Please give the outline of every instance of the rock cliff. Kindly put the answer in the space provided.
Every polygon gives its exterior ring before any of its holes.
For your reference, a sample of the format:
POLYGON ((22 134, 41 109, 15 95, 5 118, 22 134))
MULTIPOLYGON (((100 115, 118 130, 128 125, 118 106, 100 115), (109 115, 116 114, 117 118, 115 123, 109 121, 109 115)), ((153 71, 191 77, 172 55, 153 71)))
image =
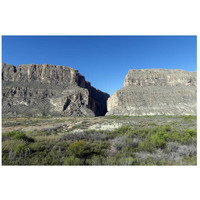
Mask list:
POLYGON ((76 70, 70 67, 41 64, 20 65, 17 67, 3 63, 2 66, 2 112, 3 116, 47 116, 52 115, 77 116, 81 115, 90 116, 99 116, 104 115, 107 111, 106 102, 109 96, 107 93, 102 92, 91 86, 91 84, 76 70))
POLYGON ((130 70, 125 78, 123 88, 117 91, 108 99, 107 104, 108 113, 105 115, 196 115, 196 111, 197 91, 196 87, 197 81, 196 76, 196 72, 189 72, 181 70, 154 69, 145 69, 143 70, 130 70))

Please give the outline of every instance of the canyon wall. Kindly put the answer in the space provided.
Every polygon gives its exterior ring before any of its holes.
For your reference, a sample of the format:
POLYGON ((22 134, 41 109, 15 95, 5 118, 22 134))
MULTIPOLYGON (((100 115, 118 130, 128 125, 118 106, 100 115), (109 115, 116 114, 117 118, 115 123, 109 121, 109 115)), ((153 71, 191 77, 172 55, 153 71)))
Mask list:
POLYGON ((132 116, 141 115, 196 115, 197 111, 196 105, 197 101, 197 81, 196 72, 189 72, 181 70, 155 69, 145 69, 141 70, 130 70, 126 76, 124 81, 123 88, 117 91, 108 99, 107 104, 108 113, 105 115, 134 115, 132 116))
POLYGON ((3 63, 2 66, 2 112, 3 116, 83 116, 99 116, 104 115, 107 111, 106 102, 109 96, 109 95, 91 86, 90 82, 86 81, 84 77, 76 70, 70 67, 42 64, 38 64, 20 65, 16 67, 15 66, 3 63))

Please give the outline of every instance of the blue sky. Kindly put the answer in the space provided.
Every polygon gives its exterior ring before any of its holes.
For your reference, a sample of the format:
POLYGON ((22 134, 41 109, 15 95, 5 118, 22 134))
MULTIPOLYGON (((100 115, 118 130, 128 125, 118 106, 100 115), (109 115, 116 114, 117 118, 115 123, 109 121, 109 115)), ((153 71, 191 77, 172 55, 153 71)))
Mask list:
POLYGON ((47 64, 62 65, 72 67, 78 70, 81 74, 85 76, 86 80, 91 82, 93 86, 112 95, 118 89, 122 88, 124 79, 129 69, 161 68, 170 69, 181 69, 189 71, 197 71, 197 40, 196 36, 2 36, 2 62, 15 65, 16 66, 20 64, 47 64))

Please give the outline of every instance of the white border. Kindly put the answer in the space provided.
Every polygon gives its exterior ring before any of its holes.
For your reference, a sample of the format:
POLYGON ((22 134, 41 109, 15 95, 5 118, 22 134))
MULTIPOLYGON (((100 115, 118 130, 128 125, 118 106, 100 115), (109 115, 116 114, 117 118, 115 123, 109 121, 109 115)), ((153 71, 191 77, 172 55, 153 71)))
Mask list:
MULTIPOLYGON (((80 1, 63 1, 59 0, 55 1, 43 1, 39 0, 31 1, 20 0, 16 1, 12 0, 8 1, 4 0, 1 3, 1 10, 0 15, 1 27, 0 31, 1 35, 180 35, 199 35, 199 7, 196 0, 184 1, 175 0, 161 1, 156 0, 124 1, 103 0, 99 1, 90 0, 80 1)), ((160 199, 164 200, 173 199, 199 199, 198 187, 200 178, 199 164, 197 167, 110 167, 50 167, 21 167, 17 166, 9 167, 0 167, 0 182, 1 196, 3 200, 12 199, 60 199, 64 198, 73 199, 143 199, 160 199)))

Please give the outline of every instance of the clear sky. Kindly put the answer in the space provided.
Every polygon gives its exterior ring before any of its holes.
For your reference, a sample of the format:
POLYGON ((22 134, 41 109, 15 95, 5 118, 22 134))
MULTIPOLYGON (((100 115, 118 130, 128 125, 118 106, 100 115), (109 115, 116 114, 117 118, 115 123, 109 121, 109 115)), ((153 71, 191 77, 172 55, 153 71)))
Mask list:
POLYGON ((124 79, 129 69, 161 68, 170 69, 181 69, 189 71, 197 71, 197 40, 196 36, 2 36, 2 62, 15 65, 16 66, 20 64, 47 64, 62 65, 72 67, 78 70, 81 74, 85 76, 86 80, 91 82, 94 87, 110 94, 111 95, 118 89, 122 88, 124 79))

